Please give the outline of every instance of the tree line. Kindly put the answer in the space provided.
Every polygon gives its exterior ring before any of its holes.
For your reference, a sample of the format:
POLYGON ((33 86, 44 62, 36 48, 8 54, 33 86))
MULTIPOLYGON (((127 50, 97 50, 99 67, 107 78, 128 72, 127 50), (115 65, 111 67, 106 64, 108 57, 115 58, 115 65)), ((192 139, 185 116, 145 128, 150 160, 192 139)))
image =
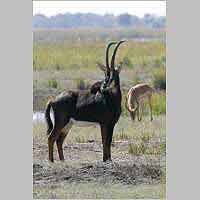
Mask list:
POLYGON ((123 26, 125 27, 127 26, 135 28, 145 27, 146 28, 165 28, 166 24, 166 17, 162 16, 157 16, 149 14, 145 14, 144 17, 140 17, 126 13, 116 16, 112 14, 99 15, 97 14, 89 13, 85 14, 79 13, 73 14, 67 13, 65 14, 59 14, 55 16, 48 17, 44 15, 40 14, 34 15, 33 18, 33 28, 66 28, 87 27, 101 27, 110 28, 123 26))

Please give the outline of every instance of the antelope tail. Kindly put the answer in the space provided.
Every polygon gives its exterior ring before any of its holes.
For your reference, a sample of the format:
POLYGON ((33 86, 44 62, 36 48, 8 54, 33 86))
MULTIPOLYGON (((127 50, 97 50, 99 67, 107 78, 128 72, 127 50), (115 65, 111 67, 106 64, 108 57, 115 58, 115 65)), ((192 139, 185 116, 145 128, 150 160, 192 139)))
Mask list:
POLYGON ((53 128, 53 124, 50 117, 50 110, 52 106, 52 104, 51 106, 52 100, 48 100, 45 112, 45 118, 47 126, 47 134, 48 136, 53 128))

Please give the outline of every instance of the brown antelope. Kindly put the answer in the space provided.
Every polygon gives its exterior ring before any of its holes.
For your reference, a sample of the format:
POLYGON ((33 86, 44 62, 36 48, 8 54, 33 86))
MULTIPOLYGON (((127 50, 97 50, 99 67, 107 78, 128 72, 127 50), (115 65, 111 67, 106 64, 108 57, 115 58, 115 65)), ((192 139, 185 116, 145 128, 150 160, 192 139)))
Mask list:
POLYGON ((155 90, 147 84, 138 84, 134 86, 128 91, 126 99, 126 104, 125 102, 126 107, 128 110, 131 116, 132 120, 136 119, 135 118, 136 113, 137 111, 137 115, 138 121, 141 121, 143 112, 144 104, 144 99, 147 98, 148 100, 149 105, 150 109, 150 118, 151 122, 153 120, 152 111, 152 94, 155 90), (141 107, 141 112, 139 115, 140 105, 141 107))
POLYGON ((53 146, 56 141, 59 156, 60 160, 64 160, 63 150, 62 147, 64 140, 67 135, 73 124, 77 121, 91 122, 99 124, 101 129, 102 142, 103 146, 103 162, 111 160, 111 144, 112 140, 113 132, 115 125, 118 121, 121 114, 121 100, 122 98, 120 86, 120 80, 119 75, 120 69, 115 66, 115 59, 117 50, 121 44, 126 41, 119 41, 114 50, 111 61, 111 65, 106 65, 106 76, 104 81, 100 85, 100 89, 98 92, 98 96, 96 93, 92 93, 90 90, 86 91, 70 91, 66 94, 62 95, 54 100, 50 100, 47 105, 45 113, 45 117, 47 125, 49 159, 52 163, 54 161, 53 156, 53 146), (53 119, 51 119, 50 112, 52 110, 53 119))

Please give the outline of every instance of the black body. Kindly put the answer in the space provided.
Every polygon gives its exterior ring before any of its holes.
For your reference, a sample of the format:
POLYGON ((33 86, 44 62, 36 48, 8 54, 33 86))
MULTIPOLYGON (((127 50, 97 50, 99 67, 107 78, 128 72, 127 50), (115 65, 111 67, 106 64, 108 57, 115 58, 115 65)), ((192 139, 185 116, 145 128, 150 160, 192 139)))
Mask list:
POLYGON ((56 140, 57 144, 60 160, 64 160, 63 152, 62 147, 63 141, 67 134, 63 131, 65 127, 69 125, 71 119, 79 121, 95 122, 99 124, 101 128, 102 141, 103 145, 103 161, 111 160, 111 145, 113 133, 114 126, 118 121, 121 114, 121 93, 120 86, 119 71, 114 66, 114 62, 117 50, 120 44, 125 41, 121 41, 117 44, 112 57, 111 66, 109 69, 109 65, 106 61, 107 66, 107 70, 105 74, 105 80, 95 83, 95 87, 94 87, 87 91, 70 91, 65 95, 61 97, 54 101, 49 102, 46 109, 45 116, 48 128, 48 132, 49 136, 48 140, 49 152, 49 160, 53 162, 53 146, 56 140), (50 108, 52 108, 54 115, 54 126, 51 121, 50 116, 50 108), (112 75, 110 79, 110 71, 112 75), (111 83, 114 83, 111 88, 111 83))

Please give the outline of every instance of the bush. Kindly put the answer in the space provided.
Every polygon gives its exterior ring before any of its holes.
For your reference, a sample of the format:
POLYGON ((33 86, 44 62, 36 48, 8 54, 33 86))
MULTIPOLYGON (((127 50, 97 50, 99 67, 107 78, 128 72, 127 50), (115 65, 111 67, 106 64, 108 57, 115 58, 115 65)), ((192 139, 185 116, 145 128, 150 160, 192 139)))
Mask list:
POLYGON ((144 143, 140 142, 142 143, 136 144, 132 144, 131 142, 128 146, 128 153, 131 154, 136 155, 136 156, 145 154, 146 150, 146 145, 145 147, 144 143))
POLYGON ((38 81, 37 80, 33 80, 33 89, 36 89, 37 87, 38 81))
POLYGON ((166 70, 163 66, 162 68, 155 70, 153 76, 154 76, 153 78, 153 82, 154 88, 161 90, 166 90, 166 70))
POLYGON ((61 70, 62 68, 62 66, 58 64, 55 64, 55 69, 57 70, 61 70))
POLYGON ((56 80, 54 79, 50 79, 48 82, 48 86, 52 88, 58 88, 58 84, 56 80))
POLYGON ((122 101, 121 105, 122 109, 122 115, 125 116, 129 116, 129 114, 128 110, 127 110, 125 105, 126 101, 126 97, 127 93, 126 95, 127 91, 123 91, 125 92, 122 92, 122 101))
POLYGON ((129 68, 132 68, 133 66, 132 62, 131 61, 128 57, 124 57, 122 63, 129 68))
POLYGON ((155 67, 159 68, 162 64, 162 60, 159 58, 158 60, 158 58, 154 60, 154 65, 153 63, 154 67, 155 67))
POLYGON ((165 92, 162 92, 158 94, 153 94, 152 99, 152 105, 153 115, 167 114, 166 113, 166 96, 165 92))
POLYGON ((76 80, 77 89, 81 90, 85 90, 90 88, 90 86, 89 82, 84 80, 84 79, 81 78, 76 80))
POLYGON ((136 74, 134 77, 132 82, 133 86, 143 82, 140 77, 136 74))

